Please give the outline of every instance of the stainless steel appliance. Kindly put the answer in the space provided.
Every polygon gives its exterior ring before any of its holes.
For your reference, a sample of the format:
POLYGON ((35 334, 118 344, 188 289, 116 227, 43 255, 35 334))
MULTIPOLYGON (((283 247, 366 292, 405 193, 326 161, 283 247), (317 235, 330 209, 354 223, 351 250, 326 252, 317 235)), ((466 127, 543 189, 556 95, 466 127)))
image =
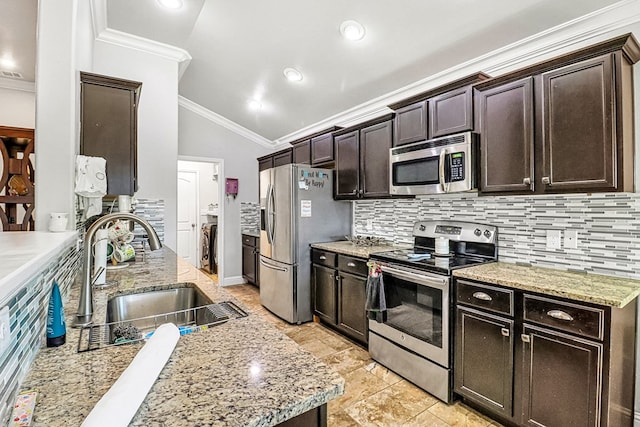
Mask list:
POLYGON ((497 228, 489 225, 450 221, 420 221, 413 226, 414 248, 372 254, 371 258, 381 265, 387 306, 387 310, 381 321, 369 320, 369 351, 373 359, 404 377, 443 401, 448 402, 452 401, 452 310, 453 300, 451 275, 454 269, 497 260, 497 228), (436 243, 439 238, 448 239, 449 252, 436 255, 436 243))
POLYGON ((260 193, 261 215, 260 246, 260 297, 262 305, 281 318, 291 323, 300 323, 312 320, 310 278, 310 253, 309 244, 319 242, 343 239, 345 234, 350 234, 351 222, 351 204, 333 200, 333 170, 314 168, 303 165, 290 164, 266 170, 260 171, 260 193))
POLYGON ((469 191, 476 189, 477 176, 478 148, 477 135, 471 132, 466 132, 460 134, 404 145, 390 149, 390 193, 396 195, 414 195, 448 193, 469 191))
POLYGON ((217 274, 217 216, 215 221, 204 223, 201 230, 201 267, 210 274, 217 274))

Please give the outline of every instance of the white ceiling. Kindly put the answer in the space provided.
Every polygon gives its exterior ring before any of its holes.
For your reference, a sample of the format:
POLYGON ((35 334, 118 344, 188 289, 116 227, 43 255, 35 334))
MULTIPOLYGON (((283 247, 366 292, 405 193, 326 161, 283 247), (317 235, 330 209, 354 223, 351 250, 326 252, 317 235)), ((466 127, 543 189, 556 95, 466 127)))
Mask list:
MULTIPOLYGON (((402 0, 393 2, 386 0, 278 0, 274 2, 259 0, 184 0, 185 8, 175 11, 161 9, 156 0, 107 0, 107 24, 109 28, 185 49, 193 57, 179 84, 180 95, 270 140, 275 140, 366 102, 496 49, 615 3, 615 0, 402 0), (339 24, 346 19, 355 19, 365 26, 367 33, 363 41, 347 42, 339 34, 339 24), (285 67, 295 67, 304 73, 304 81, 297 83, 289 83, 281 73, 285 67), (263 104, 261 111, 249 111, 246 101, 257 97, 263 104)), ((35 12, 37 0, 0 0, 0 58, 6 52, 13 54, 26 80, 34 81, 35 59, 35 12)))

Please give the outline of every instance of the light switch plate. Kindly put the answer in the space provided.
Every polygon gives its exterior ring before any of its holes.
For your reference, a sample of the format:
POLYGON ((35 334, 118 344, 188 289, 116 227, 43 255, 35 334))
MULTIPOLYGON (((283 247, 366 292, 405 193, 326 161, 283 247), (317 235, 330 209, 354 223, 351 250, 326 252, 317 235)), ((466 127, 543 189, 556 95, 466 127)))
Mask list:
POLYGON ((11 342, 10 325, 10 316, 9 307, 5 305, 0 311, 0 354, 2 354, 9 346, 11 342))
POLYGON ((568 229, 565 231, 564 246, 567 249, 577 249, 578 245, 578 231, 573 229, 568 229))
POLYGON ((546 235, 546 245, 547 249, 561 249, 562 230, 547 230, 546 235))

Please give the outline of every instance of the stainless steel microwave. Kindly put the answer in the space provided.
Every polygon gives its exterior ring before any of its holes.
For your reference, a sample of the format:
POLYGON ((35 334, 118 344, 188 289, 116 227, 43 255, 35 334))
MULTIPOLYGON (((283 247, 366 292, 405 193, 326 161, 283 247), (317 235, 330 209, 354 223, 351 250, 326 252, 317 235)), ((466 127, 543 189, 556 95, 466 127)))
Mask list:
POLYGON ((477 183, 478 147, 477 134, 469 132, 423 141, 396 147, 390 149, 390 194, 395 195, 417 195, 461 192, 475 190, 477 183))

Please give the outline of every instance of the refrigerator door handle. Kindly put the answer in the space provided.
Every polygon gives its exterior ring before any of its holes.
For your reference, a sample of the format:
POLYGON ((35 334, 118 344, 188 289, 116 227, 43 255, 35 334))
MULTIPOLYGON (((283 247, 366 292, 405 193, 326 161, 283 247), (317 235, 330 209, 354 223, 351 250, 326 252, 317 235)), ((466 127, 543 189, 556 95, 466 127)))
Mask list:
POLYGON ((274 209, 275 201, 275 188, 272 184, 270 187, 269 202, 269 225, 268 232, 270 240, 270 244, 274 244, 275 226, 275 217, 276 213, 274 209))
POLYGON ((287 268, 284 268, 272 265, 266 262, 261 258, 260 261, 261 264, 266 267, 275 270, 285 272, 289 271, 288 270, 287 268))
POLYGON ((270 221, 271 207, 270 209, 271 193, 272 185, 268 183, 266 202, 266 212, 264 217, 265 223, 265 230, 267 238, 267 241, 271 246, 272 242, 270 232, 270 228, 271 228, 270 224, 271 220, 270 221))

